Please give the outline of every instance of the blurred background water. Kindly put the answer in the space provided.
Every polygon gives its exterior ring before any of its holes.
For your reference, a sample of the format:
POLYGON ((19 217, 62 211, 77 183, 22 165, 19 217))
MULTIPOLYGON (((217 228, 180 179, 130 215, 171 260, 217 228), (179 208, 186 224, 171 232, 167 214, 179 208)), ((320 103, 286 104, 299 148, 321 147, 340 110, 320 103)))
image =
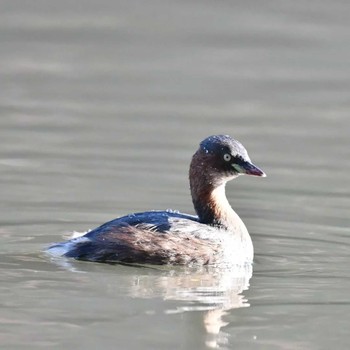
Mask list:
POLYGON ((0 220, 0 344, 2 349, 38 349, 42 348, 111 349, 348 349, 350 321, 349 222, 350 77, 349 2, 338 0, 284 1, 280 0, 256 1, 81 1, 7 0, 0 3, 0 161, 1 183, 0 220), (245 222, 252 236, 256 253, 253 276, 238 277, 233 272, 211 269, 145 268, 50 260, 42 251, 49 243, 61 240, 73 231, 85 231, 117 216, 136 211, 171 208, 193 213, 187 178, 189 160, 203 138, 214 133, 231 134, 245 145, 253 161, 269 175, 266 179, 242 177, 227 186, 227 195, 232 205, 245 222))

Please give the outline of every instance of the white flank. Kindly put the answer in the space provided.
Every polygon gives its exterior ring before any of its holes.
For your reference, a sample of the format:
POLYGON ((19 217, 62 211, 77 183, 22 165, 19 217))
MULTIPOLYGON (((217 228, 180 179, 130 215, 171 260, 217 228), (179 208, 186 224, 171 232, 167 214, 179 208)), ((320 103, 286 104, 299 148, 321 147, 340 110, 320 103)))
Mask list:
POLYGON ((90 240, 89 238, 83 236, 79 236, 81 237, 74 238, 68 241, 58 243, 50 247, 46 250, 50 255, 54 257, 58 257, 62 256, 74 248, 75 245, 82 242, 86 242, 90 240))

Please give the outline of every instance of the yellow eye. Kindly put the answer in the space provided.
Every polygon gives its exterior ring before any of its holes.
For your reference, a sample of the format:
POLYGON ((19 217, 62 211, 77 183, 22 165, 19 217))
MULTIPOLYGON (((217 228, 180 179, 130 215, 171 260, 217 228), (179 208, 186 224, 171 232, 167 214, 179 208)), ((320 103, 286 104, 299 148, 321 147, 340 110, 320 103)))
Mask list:
POLYGON ((227 162, 231 160, 231 155, 227 153, 225 155, 224 153, 223 159, 227 162))

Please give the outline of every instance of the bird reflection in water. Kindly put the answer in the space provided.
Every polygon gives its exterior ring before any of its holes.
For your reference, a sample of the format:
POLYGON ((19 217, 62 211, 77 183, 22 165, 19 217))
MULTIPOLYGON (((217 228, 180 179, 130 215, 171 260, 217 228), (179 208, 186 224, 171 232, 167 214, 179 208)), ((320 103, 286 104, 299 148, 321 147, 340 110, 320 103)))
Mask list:
POLYGON ((249 288, 249 283, 253 271, 251 263, 243 266, 216 266, 184 267, 140 265, 130 265, 124 270, 123 266, 119 266, 122 272, 109 269, 105 270, 106 266, 99 264, 91 264, 59 258, 51 260, 64 268, 74 272, 83 272, 83 280, 84 272, 93 273, 95 282, 102 286, 108 284, 111 294, 122 288, 123 292, 132 298, 151 299, 160 298, 166 301, 176 301, 176 307, 165 309, 165 313, 169 315, 181 313, 198 312, 202 313, 202 324, 206 334, 204 341, 206 347, 219 349, 229 343, 230 334, 225 333, 222 328, 229 324, 223 317, 235 309, 250 306, 247 300, 242 293, 249 288), (113 278, 110 273, 118 274, 118 278, 113 278))
POLYGON ((170 314, 201 311, 203 315, 203 326, 206 332, 206 336, 205 343, 208 348, 220 348, 220 344, 223 345, 228 343, 229 334, 224 333, 222 328, 230 324, 222 318, 227 314, 234 309, 250 306, 247 300, 242 293, 249 288, 249 282, 252 275, 252 264, 247 264, 246 266, 216 267, 204 267, 193 269, 173 269, 162 275, 141 275, 135 276, 134 282, 129 291, 131 297, 146 298, 152 298, 159 296, 166 300, 177 301, 178 304, 175 309, 168 309, 165 313, 170 314))

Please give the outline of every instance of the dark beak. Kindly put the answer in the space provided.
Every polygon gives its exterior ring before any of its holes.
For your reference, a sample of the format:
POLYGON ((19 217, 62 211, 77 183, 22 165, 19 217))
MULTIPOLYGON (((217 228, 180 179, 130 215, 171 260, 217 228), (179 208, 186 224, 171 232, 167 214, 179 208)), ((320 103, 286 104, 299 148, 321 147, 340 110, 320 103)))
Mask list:
POLYGON ((266 175, 263 171, 253 164, 249 162, 244 162, 244 164, 241 164, 242 169, 244 173, 244 174, 249 175, 264 177, 266 177, 266 175))

